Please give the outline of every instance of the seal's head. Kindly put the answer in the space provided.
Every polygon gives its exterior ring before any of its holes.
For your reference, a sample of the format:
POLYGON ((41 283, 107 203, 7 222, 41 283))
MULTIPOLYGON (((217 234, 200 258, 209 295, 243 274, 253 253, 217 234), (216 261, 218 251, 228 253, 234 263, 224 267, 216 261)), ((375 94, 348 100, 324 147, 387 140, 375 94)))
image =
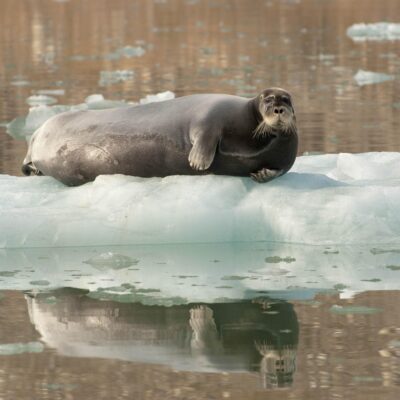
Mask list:
POLYGON ((289 134, 296 129, 296 120, 293 106, 291 96, 288 92, 280 88, 270 88, 265 90, 257 96, 258 111, 261 116, 261 121, 255 131, 255 136, 264 136, 272 134, 289 134))

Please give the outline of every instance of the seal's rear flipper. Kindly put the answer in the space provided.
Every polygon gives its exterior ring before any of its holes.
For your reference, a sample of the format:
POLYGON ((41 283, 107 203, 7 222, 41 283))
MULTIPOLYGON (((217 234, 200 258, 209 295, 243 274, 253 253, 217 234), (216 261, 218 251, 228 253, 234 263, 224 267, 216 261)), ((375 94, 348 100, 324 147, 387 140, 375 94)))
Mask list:
POLYGON ((23 174, 27 176, 36 175, 43 175, 42 172, 37 169, 32 162, 28 162, 23 164, 21 169, 23 174))

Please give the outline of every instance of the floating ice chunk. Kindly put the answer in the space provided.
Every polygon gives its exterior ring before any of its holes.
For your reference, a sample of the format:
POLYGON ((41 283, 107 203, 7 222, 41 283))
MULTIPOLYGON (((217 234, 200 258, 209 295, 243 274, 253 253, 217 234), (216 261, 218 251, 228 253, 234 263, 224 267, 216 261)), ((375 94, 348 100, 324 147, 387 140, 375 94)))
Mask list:
POLYGON ((175 98, 175 94, 173 92, 169 91, 164 91, 166 92, 159 93, 155 95, 148 95, 144 98, 140 99, 140 104, 146 104, 154 102, 159 102, 167 100, 174 99, 175 98))
POLYGON ((101 94, 91 94, 93 95, 89 95, 85 100, 85 103, 89 104, 94 103, 101 102, 105 100, 103 95, 101 94))
POLYGON ((92 94, 85 99, 85 103, 86 103, 89 109, 104 109, 121 107, 125 107, 133 104, 135 103, 129 103, 124 101, 110 100, 106 100, 102 94, 92 94))
POLYGON ((333 305, 330 309, 331 312, 335 314, 340 314, 344 315, 351 314, 371 314, 378 313, 382 311, 382 309, 369 307, 365 306, 347 306, 333 305))
POLYGON ((5 355, 13 355, 25 353, 39 353, 43 351, 44 350, 44 346, 42 343, 38 342, 29 342, 27 343, 20 343, 4 344, 0 344, 0 355, 4 356, 5 355))
POLYGON ((394 40, 400 40, 400 23, 395 23, 381 22, 379 23, 373 23, 367 24, 363 23, 355 24, 351 26, 347 29, 347 36, 348 36, 355 41, 365 41, 369 40, 373 41, 394 40))
POLYGON ((395 79, 393 75, 362 70, 359 70, 355 76, 354 77, 354 78, 359 86, 361 86, 371 84, 380 83, 393 80, 395 79))
POLYGON ((257 241, 275 241, 312 244, 400 243, 400 168, 400 153, 367 153, 355 155, 300 156, 291 172, 267 184, 257 184, 246 178, 219 176, 173 176, 147 179, 118 175, 98 177, 94 182, 76 188, 68 188, 48 177, 19 178, 0 175, 0 247, 71 246, 118 244, 183 243, 257 241))
POLYGON ((121 254, 110 252, 105 252, 107 253, 102 253, 91 258, 83 262, 89 264, 95 267, 107 268, 111 268, 115 269, 126 268, 138 264, 139 260, 121 254))
POLYGON ((43 95, 58 96, 64 96, 65 94, 65 90, 63 89, 42 89, 35 92, 39 95, 43 95))
POLYGON ((47 105, 51 105, 57 103, 57 99, 56 99, 53 97, 47 95, 41 94, 37 94, 39 95, 33 95, 27 98, 27 103, 31 106, 47 105))
POLYGON ((38 128, 47 120, 57 114, 57 112, 55 108, 44 105, 38 105, 40 106, 31 107, 28 116, 26 117, 25 126, 26 131, 30 132, 34 132, 38 128))
POLYGON ((145 51, 143 47, 139 46, 134 47, 132 46, 126 46, 118 50, 119 53, 124 56, 129 58, 134 57, 139 57, 145 54, 145 51))
POLYGON ((12 81, 11 80, 11 85, 19 87, 29 86, 31 83, 28 81, 24 79, 16 79, 12 81))
POLYGON ((103 57, 108 60, 116 60, 121 58, 122 57, 130 58, 135 57, 140 57, 144 55, 146 51, 142 46, 125 46, 121 48, 120 48, 113 52, 109 53, 103 57))
POLYGON ((106 86, 111 85, 117 83, 123 82, 134 79, 134 71, 132 70, 117 70, 115 71, 102 71, 100 72, 100 76, 99 85, 102 86, 106 86))

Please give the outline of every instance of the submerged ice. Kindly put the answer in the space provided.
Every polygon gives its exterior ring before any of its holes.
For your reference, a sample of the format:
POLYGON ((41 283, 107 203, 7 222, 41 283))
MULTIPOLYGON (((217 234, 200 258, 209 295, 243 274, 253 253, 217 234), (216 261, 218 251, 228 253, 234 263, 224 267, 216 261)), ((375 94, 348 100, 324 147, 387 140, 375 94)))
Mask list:
POLYGON ((95 181, 79 187, 69 188, 49 177, 16 177, 0 175, 0 247, 31 247, 148 244, 161 243, 200 243, 274 241, 320 245, 335 244, 400 243, 400 153, 366 153, 362 154, 336 154, 299 157, 291 171, 286 175, 267 184, 256 184, 248 178, 220 176, 173 176, 147 179, 119 175, 98 177, 95 181))

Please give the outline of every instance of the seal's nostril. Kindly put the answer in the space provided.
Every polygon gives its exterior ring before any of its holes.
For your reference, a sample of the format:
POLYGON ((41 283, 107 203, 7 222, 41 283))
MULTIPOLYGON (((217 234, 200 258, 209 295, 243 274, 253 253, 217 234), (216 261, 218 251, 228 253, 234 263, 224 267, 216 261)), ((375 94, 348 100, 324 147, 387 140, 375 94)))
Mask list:
POLYGON ((279 112, 281 113, 279 114, 283 114, 284 113, 284 109, 282 107, 279 112))
POLYGON ((274 108, 274 112, 275 114, 279 114, 279 109, 278 108, 274 108))

